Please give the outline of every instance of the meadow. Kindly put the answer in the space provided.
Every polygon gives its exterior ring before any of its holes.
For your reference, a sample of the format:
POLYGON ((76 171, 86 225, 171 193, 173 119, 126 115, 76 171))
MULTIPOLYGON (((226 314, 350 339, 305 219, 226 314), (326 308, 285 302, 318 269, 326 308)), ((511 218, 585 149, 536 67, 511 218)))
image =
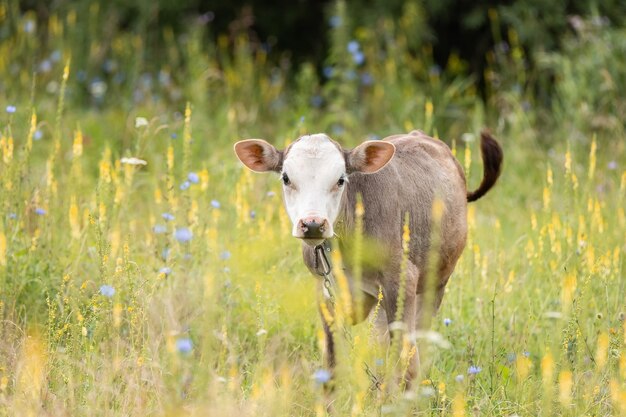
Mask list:
POLYGON ((333 47, 321 74, 309 63, 297 69, 276 63, 246 35, 207 42, 206 25, 193 23, 183 38, 163 29, 160 63, 145 59, 146 41, 140 34, 108 32, 97 7, 51 16, 45 25, 37 25, 34 14, 20 12, 12 2, 0 2, 0 26, 4 29, 0 49, 0 416, 325 416, 328 397, 324 387, 332 384, 335 416, 626 416, 626 238, 626 97, 626 30, 599 20, 579 20, 576 30, 564 35, 561 52, 524 51, 511 30, 489 57, 484 95, 463 71, 463 63, 452 57, 444 69, 435 65, 429 45, 411 50, 406 34, 420 19, 410 7, 400 21, 382 20, 378 27, 348 30, 348 17, 339 1, 329 29, 333 47), (443 304, 420 348, 424 370, 411 393, 393 389, 394 374, 411 353, 406 342, 398 358, 376 345, 369 322, 343 328, 340 308, 337 319, 338 366, 330 382, 322 358, 323 339, 315 280, 300 261, 300 242, 290 236, 290 222, 282 206, 278 176, 252 174, 240 165, 231 148, 236 139, 259 137, 281 147, 305 133, 325 132, 349 148, 363 141, 418 128, 447 142, 465 169, 470 189, 476 189, 482 174, 477 132, 488 126, 504 147, 504 171, 494 190, 469 208, 469 243, 448 285, 443 304), (529 58, 538 64, 532 72, 526 68, 529 58))

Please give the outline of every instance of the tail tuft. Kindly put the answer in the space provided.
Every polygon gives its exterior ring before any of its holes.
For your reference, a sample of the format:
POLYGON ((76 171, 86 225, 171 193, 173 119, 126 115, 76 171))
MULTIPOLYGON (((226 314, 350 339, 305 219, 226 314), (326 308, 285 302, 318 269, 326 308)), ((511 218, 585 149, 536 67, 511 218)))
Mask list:
POLYGON ((467 201, 470 202, 476 201, 489 191, 496 182, 501 173, 503 157, 503 153, 502 149, 496 140, 493 138, 488 130, 484 129, 481 133, 481 151, 484 169, 483 178, 479 187, 474 191, 467 193, 467 201))

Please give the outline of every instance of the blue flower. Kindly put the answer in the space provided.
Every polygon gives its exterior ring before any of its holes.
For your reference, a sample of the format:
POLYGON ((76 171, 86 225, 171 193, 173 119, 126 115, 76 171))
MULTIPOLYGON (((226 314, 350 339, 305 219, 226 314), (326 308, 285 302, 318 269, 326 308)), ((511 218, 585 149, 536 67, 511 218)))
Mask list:
POLYGON ((166 232, 167 231, 167 227, 164 225, 158 224, 153 227, 153 232, 156 234, 161 234, 166 232))
POLYGON ((381 358, 377 358, 375 361, 376 366, 383 366, 384 364, 384 360, 381 358))
POLYGON ((180 354, 188 354, 192 351, 193 347, 193 344, 190 338, 180 338, 176 340, 176 348, 180 354))
POLYGON ((182 183, 179 188, 184 191, 185 190, 187 190, 190 186, 190 182, 188 181, 186 181, 182 183))
POLYGON ((17 214, 12 212, 8 214, 8 217, 11 219, 15 219, 17 218, 17 214))
POLYGON ((12 114, 16 112, 16 107, 13 105, 10 105, 6 106, 6 112, 10 114, 12 114))
POLYGON ((194 172, 190 172, 187 177, 188 181, 194 184, 198 184, 199 182, 199 178, 198 174, 194 172))
POLYGON ((444 318, 443 322, 445 326, 449 326, 452 322, 453 321, 449 318, 444 318))
POLYGON ((178 135, 177 137, 177 133, 171 133, 170 136, 171 139, 177 139, 178 135))
POLYGON ((325 78, 330 78, 333 76, 334 72, 334 68, 330 66, 325 66, 322 71, 325 78))
POLYGON ((175 219, 175 216, 167 212, 166 212, 162 214, 162 218, 167 221, 170 221, 175 219))
POLYGON ((464 375, 462 374, 458 374, 455 378, 456 382, 463 382, 464 378, 464 375))
POLYGON ((43 136, 43 132, 41 130, 37 129, 34 133, 33 135, 33 139, 36 141, 40 140, 43 136))
POLYGON ((364 63, 365 59, 365 55, 362 52, 358 51, 351 56, 353 56, 353 60, 356 65, 360 65, 364 63))
POLYGON ((115 289, 111 286, 109 285, 102 285, 99 290, 100 294, 106 297, 111 298, 113 297, 115 293, 115 289))
POLYGON ((46 59, 42 61, 39 66, 39 70, 44 73, 48 73, 52 68, 52 63, 48 60, 46 59))
POLYGON ((172 271, 173 270, 169 267, 163 267, 159 269, 159 274, 164 274, 166 276, 170 275, 172 271))
POLYGON ((216 209, 219 209, 221 206, 220 202, 214 199, 214 200, 211 201, 211 206, 216 209))
POLYGON ((313 378, 314 379, 316 383, 321 385, 327 383, 331 378, 331 374, 328 370, 324 369, 319 369, 314 373, 313 378))
POLYGON ((228 251, 223 251, 220 255, 220 259, 225 260, 227 260, 231 258, 231 253, 228 251))
POLYGON ((316 95, 312 97, 311 96, 310 103, 313 107, 318 108, 323 104, 323 99, 320 95, 316 95))
POLYGON ((352 54, 354 54, 360 51, 360 45, 358 41, 354 40, 353 40, 349 42, 347 46, 347 50, 352 54))
POLYGON ((483 368, 476 366, 473 365, 469 367, 467 373, 470 375, 475 375, 481 372, 483 368))
POLYGON ((36 208, 35 211, 36 214, 39 215, 45 215, 47 213, 45 209, 41 208, 36 208))
POLYGON ((373 84, 374 80, 370 73, 366 73, 368 72, 361 74, 361 84, 365 86, 369 86, 373 84))
POLYGON ((186 228, 177 228, 174 234, 175 237, 179 242, 184 243, 188 242, 192 239, 193 235, 193 234, 190 229, 186 228))
POLYGON ((50 60, 54 62, 59 62, 62 57, 62 55, 60 51, 58 50, 56 50, 52 52, 50 56, 50 60))
POLYGON ((170 250, 170 248, 164 248, 161 253, 161 258, 165 261, 169 258, 170 250))
POLYGON ((251 210, 249 214, 249 215, 251 219, 255 219, 256 217, 256 212, 253 210, 251 210))
POLYGON ((339 16, 331 16, 329 20, 329 26, 333 28, 339 27, 341 25, 342 21, 341 17, 339 16))

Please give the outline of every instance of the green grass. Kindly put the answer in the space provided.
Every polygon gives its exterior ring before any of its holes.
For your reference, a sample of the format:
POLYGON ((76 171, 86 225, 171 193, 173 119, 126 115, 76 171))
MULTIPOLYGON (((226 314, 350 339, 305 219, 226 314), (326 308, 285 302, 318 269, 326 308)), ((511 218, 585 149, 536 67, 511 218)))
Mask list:
MULTIPOLYGON (((323 84, 309 65, 295 74, 275 67, 243 37, 230 55, 222 40, 206 46, 192 29, 186 42, 171 38, 165 46, 161 71, 172 73, 172 83, 156 83, 150 90, 138 81, 116 84, 111 73, 103 98, 89 92, 94 80, 81 81, 79 62, 97 68, 98 56, 77 56, 74 33, 87 26, 80 17, 56 16, 47 47, 31 34, 19 30, 0 43, 0 77, 4 82, 1 109, 14 104, 16 113, 3 112, 0 123, 0 415, 190 415, 301 416, 324 415, 328 397, 313 376, 323 365, 315 279, 306 271, 280 199, 280 182, 273 176, 253 175, 238 164, 231 147, 240 138, 264 137, 280 147, 302 133, 324 131, 350 147, 363 139, 420 128, 451 143, 468 174, 469 189, 478 186, 482 170, 477 142, 470 139, 484 126, 490 127, 505 149, 505 168, 496 188, 469 209, 469 243, 454 273, 432 329, 450 343, 448 348, 426 341, 421 353, 425 371, 412 395, 395 392, 388 351, 374 345, 366 323, 338 333, 339 359, 333 396, 336 415, 626 416, 626 287, 624 281, 626 167, 623 102, 619 92, 626 63, 619 49, 623 28, 602 28, 569 40, 565 52, 544 57, 557 77, 554 97, 546 103, 526 83, 522 52, 510 38, 512 51, 493 56, 487 101, 478 99, 473 82, 446 68, 441 75, 428 71, 433 59, 427 47, 417 55, 408 53, 403 29, 385 21, 381 28, 385 35, 364 29, 356 35, 368 60, 360 67, 341 54, 352 35, 340 26, 333 32, 335 76, 323 84), (583 83, 600 49, 606 85, 583 83), (61 54, 48 73, 31 74, 29 65, 56 50, 61 54), (178 241, 175 232, 184 227, 193 233, 189 242, 178 241), (140 157, 147 165, 121 164, 122 157, 140 157), (383 391, 374 389, 366 368, 383 383, 383 391), (181 189, 192 171, 200 180, 181 189), (375 81, 370 86, 359 81, 366 72, 375 81), (309 101, 319 95, 326 103, 318 108, 309 101), (65 65, 69 70, 66 88, 62 77, 65 65), (471 366, 482 369, 475 376, 467 373, 471 366), (138 116, 149 123, 135 127, 138 116)), ((139 78, 148 65, 129 51, 139 40, 119 32, 106 39, 120 70, 139 78)))

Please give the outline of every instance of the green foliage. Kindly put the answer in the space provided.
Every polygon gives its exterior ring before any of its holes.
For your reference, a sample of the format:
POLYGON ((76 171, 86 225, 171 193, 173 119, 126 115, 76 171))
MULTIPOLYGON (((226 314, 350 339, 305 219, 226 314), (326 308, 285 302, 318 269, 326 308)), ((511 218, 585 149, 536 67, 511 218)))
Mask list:
MULTIPOLYGON (((332 14, 342 23, 331 28, 330 76, 319 76, 311 62, 296 68, 274 62, 247 34, 206 42, 205 26, 190 25, 183 38, 166 28, 159 36, 160 60, 150 61, 148 37, 124 31, 106 32, 105 9, 85 8, 82 2, 32 27, 33 15, 5 2, 0 7, 0 327, 0 415, 324 415, 330 397, 324 392, 317 282, 301 264, 299 243, 289 237, 290 222, 281 205, 279 180, 244 170, 231 152, 235 139, 263 136, 279 147, 305 133, 325 131, 349 148, 360 140, 420 128, 449 142, 468 175, 468 188, 476 188, 482 171, 475 134, 488 125, 505 148, 505 170, 495 190, 469 208, 469 243, 449 284, 442 308, 420 347, 423 371, 412 394, 401 394, 392 387, 411 352, 404 341, 394 353, 376 343, 371 323, 336 329, 339 366, 334 381, 335 415, 618 415, 625 413, 626 369, 624 254, 626 167, 624 132, 624 27, 581 20, 582 29, 561 38, 562 52, 525 51, 516 30, 507 31, 507 47, 489 52, 484 101, 478 95, 475 80, 466 76, 461 61, 451 60, 445 68, 435 67, 432 46, 411 44, 414 32, 427 33, 420 4, 406 3, 400 20, 381 17, 373 27, 362 27, 348 4, 338 2, 332 14), (538 86, 551 82, 557 95, 547 97, 538 86), (528 52, 540 64, 536 72, 526 66, 528 52)), ((363 241, 363 264, 376 257, 363 241)))

